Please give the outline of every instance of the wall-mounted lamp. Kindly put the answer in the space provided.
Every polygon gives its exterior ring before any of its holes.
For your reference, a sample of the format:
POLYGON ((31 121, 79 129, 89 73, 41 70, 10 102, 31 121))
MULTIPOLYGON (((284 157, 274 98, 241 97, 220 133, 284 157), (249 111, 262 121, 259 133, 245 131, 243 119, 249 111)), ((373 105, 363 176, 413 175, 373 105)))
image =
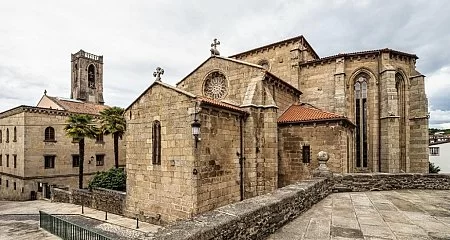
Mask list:
POLYGON ((198 122, 198 119, 194 119, 194 121, 191 125, 192 129, 192 135, 194 136, 195 140, 195 148, 197 148, 197 144, 199 140, 200 130, 201 124, 202 123, 198 122))
POLYGON ((90 163, 94 161, 94 157, 92 155, 90 159, 88 162, 88 164, 92 164, 90 163))

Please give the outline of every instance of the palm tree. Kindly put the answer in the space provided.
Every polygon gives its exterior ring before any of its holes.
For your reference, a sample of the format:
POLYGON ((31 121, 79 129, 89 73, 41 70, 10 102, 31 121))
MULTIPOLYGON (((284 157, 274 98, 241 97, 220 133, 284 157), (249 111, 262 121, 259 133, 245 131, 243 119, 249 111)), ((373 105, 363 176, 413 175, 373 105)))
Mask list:
POLYGON ((67 136, 72 138, 78 140, 79 150, 79 188, 82 189, 83 187, 83 174, 84 156, 85 138, 96 138, 98 132, 98 128, 94 124, 92 116, 81 114, 76 115, 71 115, 67 121, 67 124, 64 129, 67 136))
POLYGON ((105 135, 113 134, 114 142, 114 150, 115 168, 119 168, 119 138, 121 139, 124 134, 126 130, 126 121, 123 115, 124 113, 124 109, 119 107, 113 107, 111 108, 107 108, 100 112, 101 118, 100 122, 101 124, 101 132, 105 135))

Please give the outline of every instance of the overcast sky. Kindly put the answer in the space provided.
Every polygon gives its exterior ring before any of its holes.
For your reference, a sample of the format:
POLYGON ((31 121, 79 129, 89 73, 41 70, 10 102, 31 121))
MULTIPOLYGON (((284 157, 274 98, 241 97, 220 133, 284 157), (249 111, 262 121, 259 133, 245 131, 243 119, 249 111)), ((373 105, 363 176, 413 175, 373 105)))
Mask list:
POLYGON ((419 55, 417 69, 426 76, 426 89, 429 100, 429 110, 431 114, 430 127, 450 127, 450 1, 425 0, 355 1, 338 0, 334 1, 267 0, 188 1, 184 0, 138 1, 88 0, 66 1, 55 0, 27 1, 17 0, 0 2, 0 112, 21 105, 36 105, 46 88, 50 96, 70 97, 70 54, 82 49, 91 53, 104 56, 104 96, 107 105, 126 107, 154 81, 152 74, 158 65, 166 70, 162 80, 174 85, 208 57, 210 44, 214 37, 221 41, 220 53, 226 56, 291 37, 303 35, 321 57, 339 53, 383 48, 387 47, 419 55))

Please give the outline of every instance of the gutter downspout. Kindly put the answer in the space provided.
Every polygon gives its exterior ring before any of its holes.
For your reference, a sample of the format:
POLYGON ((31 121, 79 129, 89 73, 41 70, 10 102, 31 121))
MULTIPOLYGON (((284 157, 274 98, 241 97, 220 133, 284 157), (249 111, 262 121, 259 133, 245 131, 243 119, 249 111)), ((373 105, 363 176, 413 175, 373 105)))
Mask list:
POLYGON ((378 106, 378 172, 381 172, 381 100, 381 90, 380 86, 381 82, 381 73, 380 75, 381 69, 381 65, 382 53, 380 50, 379 54, 378 63, 378 106))
POLYGON ((243 116, 240 116, 239 120, 240 122, 240 151, 239 156, 240 174, 239 172, 240 180, 240 201, 244 200, 244 176, 243 178, 244 162, 245 158, 244 155, 244 151, 243 132, 243 116))

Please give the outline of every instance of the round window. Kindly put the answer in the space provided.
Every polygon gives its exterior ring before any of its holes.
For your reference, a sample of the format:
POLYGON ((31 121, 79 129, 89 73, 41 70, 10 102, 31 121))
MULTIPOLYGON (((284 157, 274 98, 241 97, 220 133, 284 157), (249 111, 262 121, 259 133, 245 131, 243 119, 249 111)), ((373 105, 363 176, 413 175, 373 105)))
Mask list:
POLYGON ((228 85, 227 80, 223 74, 217 71, 215 72, 209 73, 204 82, 204 95, 210 97, 214 99, 219 99, 224 98, 227 94, 228 89, 228 85))

